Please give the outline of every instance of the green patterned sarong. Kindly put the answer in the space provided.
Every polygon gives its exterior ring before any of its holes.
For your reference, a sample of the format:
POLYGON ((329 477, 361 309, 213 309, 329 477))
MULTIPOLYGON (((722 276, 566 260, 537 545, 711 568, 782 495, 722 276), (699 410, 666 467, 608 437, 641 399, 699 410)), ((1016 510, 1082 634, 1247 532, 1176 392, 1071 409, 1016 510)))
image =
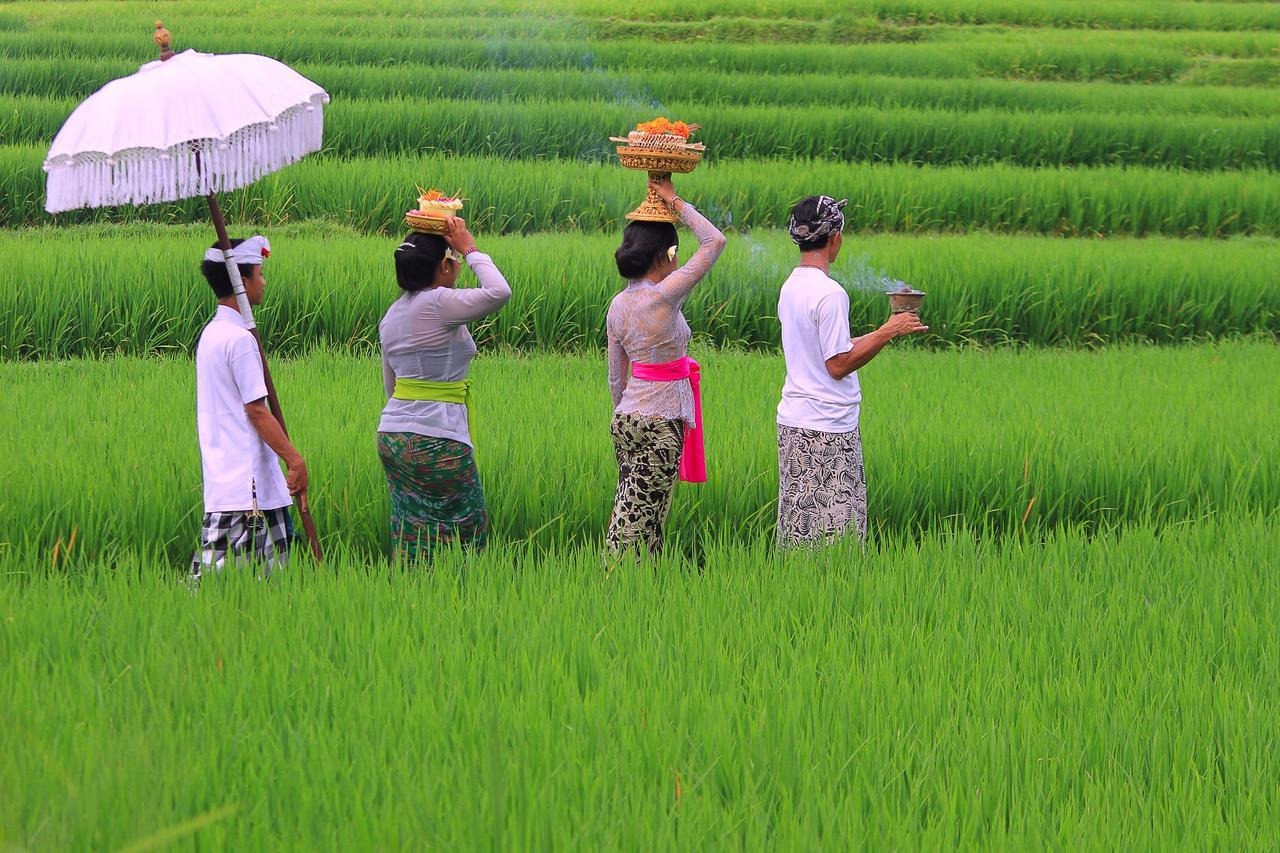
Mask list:
POLYGON ((465 444, 454 440, 424 436, 413 433, 378 433, 378 450, 391 495, 391 535, 397 557, 409 563, 420 561, 429 562, 434 548, 455 542, 481 551, 487 542, 488 520, 482 486, 472 449, 465 444))

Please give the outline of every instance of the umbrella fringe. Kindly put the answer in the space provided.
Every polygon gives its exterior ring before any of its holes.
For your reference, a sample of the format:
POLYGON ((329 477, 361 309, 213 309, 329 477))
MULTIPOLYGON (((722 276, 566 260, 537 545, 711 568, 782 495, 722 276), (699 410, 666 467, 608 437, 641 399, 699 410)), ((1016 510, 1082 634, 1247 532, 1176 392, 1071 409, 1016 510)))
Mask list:
POLYGON ((165 149, 137 148, 114 153, 90 152, 46 160, 47 184, 46 211, 56 213, 87 207, 160 203, 237 189, 298 160, 322 147, 324 95, 315 95, 309 103, 286 110, 275 121, 256 124, 237 130, 225 139, 197 139, 165 149))

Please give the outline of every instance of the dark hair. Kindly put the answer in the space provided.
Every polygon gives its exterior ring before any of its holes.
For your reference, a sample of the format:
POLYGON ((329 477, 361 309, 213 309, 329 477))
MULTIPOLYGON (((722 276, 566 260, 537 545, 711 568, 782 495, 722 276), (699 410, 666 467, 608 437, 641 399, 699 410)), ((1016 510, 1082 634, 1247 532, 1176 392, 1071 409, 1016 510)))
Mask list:
MULTIPOLYGON (((210 261, 206 259, 201 262, 201 272, 219 299, 233 295, 234 291, 225 263, 220 261, 210 261)), ((247 278, 253 274, 255 264, 237 264, 242 278, 247 278)), ((244 242, 244 238, 237 238, 229 241, 233 248, 244 242)), ((220 244, 215 242, 210 248, 220 249, 220 244)))
POLYGON ((633 221, 624 228, 622 243, 614 254, 619 274, 628 281, 642 277, 658 259, 666 257, 667 250, 674 245, 678 245, 678 236, 675 226, 671 223, 661 222, 633 221))
MULTIPOLYGON (((804 198, 793 207, 791 213, 792 218, 799 223, 812 223, 817 219, 818 205, 820 197, 815 195, 804 198)), ((828 245, 831 235, 827 234, 797 243, 801 252, 813 251, 823 249, 828 245)))
POLYGON ((411 232, 395 251, 394 257, 397 282, 402 289, 409 292, 415 292, 434 287, 435 276, 445 255, 447 244, 443 238, 437 235, 411 232))

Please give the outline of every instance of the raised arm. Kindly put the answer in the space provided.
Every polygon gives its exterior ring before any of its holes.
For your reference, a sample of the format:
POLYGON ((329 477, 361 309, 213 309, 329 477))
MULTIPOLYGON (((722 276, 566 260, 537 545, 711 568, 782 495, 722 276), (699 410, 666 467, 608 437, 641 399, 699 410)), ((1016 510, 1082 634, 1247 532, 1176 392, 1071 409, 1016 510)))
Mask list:
POLYGON ((499 310, 508 302, 512 294, 510 286, 489 256, 474 248, 464 257, 479 279, 480 287, 462 289, 440 288, 437 306, 440 318, 446 323, 461 324, 482 318, 499 310))
POLYGON ((707 273, 725 247, 726 238, 716 227, 689 204, 676 196, 669 180, 659 183, 659 192, 666 198, 669 191, 669 199, 682 219, 691 229, 698 240, 699 246, 689 261, 662 280, 657 286, 667 301, 679 306, 696 285, 707 273))
POLYGON ((463 219, 459 217, 450 217, 446 220, 444 238, 452 250, 465 258, 477 276, 481 287, 461 290, 450 288, 440 289, 437 305, 438 316, 446 323, 461 324, 484 317, 499 310, 511 297, 511 288, 490 257, 479 251, 463 219))

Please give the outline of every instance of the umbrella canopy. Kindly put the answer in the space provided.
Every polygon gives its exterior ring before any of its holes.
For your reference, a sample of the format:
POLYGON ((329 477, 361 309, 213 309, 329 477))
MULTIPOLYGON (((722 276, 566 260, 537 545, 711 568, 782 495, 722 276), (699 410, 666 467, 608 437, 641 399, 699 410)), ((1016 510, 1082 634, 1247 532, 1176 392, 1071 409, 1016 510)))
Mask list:
POLYGON ((321 87, 276 60, 253 54, 214 55, 187 50, 166 61, 149 62, 132 75, 112 81, 83 102, 71 115, 56 136, 44 165, 47 176, 47 210, 53 213, 85 207, 156 203, 236 189, 298 160, 322 146, 323 107, 330 99, 321 87))

